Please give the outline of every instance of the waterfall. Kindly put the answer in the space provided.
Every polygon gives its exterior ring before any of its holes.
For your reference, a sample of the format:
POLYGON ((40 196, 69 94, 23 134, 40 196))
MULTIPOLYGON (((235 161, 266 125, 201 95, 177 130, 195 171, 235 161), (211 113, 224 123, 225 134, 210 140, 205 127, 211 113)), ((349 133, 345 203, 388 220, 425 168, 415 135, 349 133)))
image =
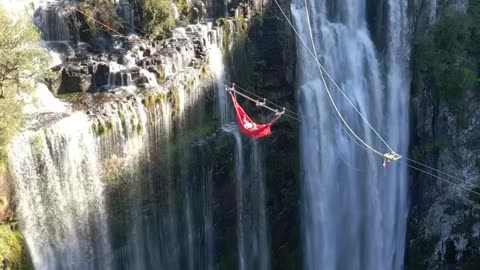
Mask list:
POLYGON ((108 63, 109 71, 107 88, 123 87, 127 87, 132 84, 131 75, 125 66, 119 64, 115 62, 110 62, 108 63))
MULTIPOLYGON (((134 175, 130 174, 125 177, 143 179, 143 184, 136 188, 141 196, 130 201, 131 208, 126 210, 132 218, 132 228, 127 240, 117 259, 117 269, 214 269, 215 256, 214 251, 213 206, 213 164, 209 159, 209 145, 202 143, 187 145, 185 149, 175 147, 174 144, 183 143, 183 133, 189 133, 205 120, 201 120, 205 115, 199 111, 205 106, 201 103, 192 108, 184 108, 195 115, 181 120, 180 134, 174 134, 166 132, 169 121, 163 121, 151 127, 147 128, 149 135, 150 158, 146 164, 146 170, 133 169, 134 175)), ((170 114, 163 109, 151 112, 151 114, 170 114)))
POLYGON ((71 39, 70 32, 66 22, 66 16, 65 11, 60 10, 63 8, 56 6, 50 6, 46 7, 40 6, 35 12, 35 23, 39 29, 42 35, 43 40, 48 41, 62 41, 71 39))
POLYGON ((429 23, 433 25, 436 22, 437 18, 437 0, 431 0, 428 5, 428 15, 429 23))
POLYGON ((246 253, 245 243, 246 239, 245 225, 244 208, 244 184, 245 170, 243 150, 242 138, 238 130, 235 130, 234 133, 236 144, 235 152, 236 152, 235 158, 236 184, 236 196, 237 204, 236 208, 237 216, 237 241, 238 268, 240 270, 244 270, 249 269, 248 259, 246 253))
POLYGON ((266 216, 265 185, 265 166, 262 154, 261 146, 257 140, 248 140, 250 145, 246 145, 242 136, 234 125, 227 125, 223 128, 234 135, 236 143, 235 150, 235 166, 237 222, 237 244, 238 270, 244 270, 251 269, 270 270, 270 254, 266 216))
POLYGON ((265 174, 265 168, 264 159, 262 153, 262 148, 258 141, 254 139, 252 147, 250 160, 251 168, 249 177, 252 181, 250 189, 251 193, 250 201, 251 225, 252 227, 250 228, 252 237, 249 242, 250 244, 251 257, 254 257, 255 264, 249 269, 268 270, 270 269, 270 258, 269 241, 268 237, 269 233, 267 225, 266 210, 266 194, 265 183, 266 179, 265 174))
MULTIPOLYGON (((400 163, 392 163, 388 170, 381 167, 382 160, 356 145, 343 130, 337 116, 331 108, 316 65, 301 42, 297 42, 298 54, 298 86, 300 90, 300 107, 306 121, 301 130, 303 181, 303 213, 304 269, 402 269, 407 208, 406 195, 406 167, 400 163)), ((348 96, 373 125, 397 152, 406 154, 408 131, 408 55, 406 1, 388 1, 387 52, 383 69, 376 49, 368 32, 365 1, 330 0, 326 1, 309 1, 310 16, 314 38, 321 62, 348 96)), ((382 151, 387 152, 384 146, 329 81, 333 97, 343 116, 361 138, 382 151)), ((310 37, 306 19, 305 4, 304 0, 295 0, 292 7, 295 24, 302 38, 310 43, 310 37)))
MULTIPOLYGON (((188 164, 192 163, 187 156, 175 154, 178 150, 170 149, 172 124, 170 120, 174 107, 165 99, 147 111, 139 98, 132 98, 121 103, 109 105, 102 115, 89 118, 83 113, 75 113, 47 127, 34 131, 25 131, 15 139, 10 155, 10 164, 17 194, 19 219, 36 269, 154 269, 159 266, 163 269, 185 269, 184 255, 189 254, 188 269, 192 269, 204 258, 209 258, 208 265, 213 265, 213 254, 204 255, 205 246, 213 251, 212 225, 204 225, 207 236, 198 239, 198 229, 204 224, 213 224, 211 210, 197 207, 197 202, 204 202, 208 195, 200 192, 211 192, 211 163, 203 166, 201 171, 190 170, 188 164), (98 137, 91 131, 106 126, 109 130, 98 137), (179 171, 178 164, 185 164, 179 171)), ((193 103, 203 111, 200 101, 201 91, 196 91, 187 95, 184 89, 179 89, 178 111, 191 113, 193 103)), ((191 119, 192 123, 202 123, 204 114, 197 111, 191 119)), ((209 201, 204 207, 212 207, 209 201)), ((192 159, 203 158, 193 155, 192 159)))
POLYGON ((127 0, 121 0, 118 2, 117 13, 121 19, 125 22, 124 24, 124 28, 126 28, 127 33, 132 34, 141 34, 140 29, 135 27, 135 13, 134 6, 132 6, 132 3, 127 0))
POLYGON ((111 249, 109 241, 109 233, 103 195, 104 185, 100 178, 99 159, 94 137, 90 132, 90 123, 84 114, 78 113, 62 120, 49 129, 36 132, 28 132, 24 133, 14 141, 10 155, 12 173, 16 180, 15 187, 18 200, 17 210, 35 269, 111 269, 111 249))
POLYGON ((217 41, 216 31, 211 31, 211 36, 209 52, 209 67, 212 72, 215 85, 216 97, 216 103, 217 113, 221 125, 226 124, 231 118, 229 111, 230 107, 229 106, 228 95, 224 86, 224 70, 223 57, 222 53, 220 49, 216 44, 220 44, 217 41))
MULTIPOLYGON (((270 254, 266 208, 265 167, 262 146, 257 140, 243 139, 237 129, 233 133, 237 139, 235 164, 230 160, 233 150, 232 135, 215 129, 232 122, 233 116, 228 96, 223 86, 219 86, 216 101, 219 123, 211 119, 210 97, 203 99, 204 89, 199 84, 203 75, 192 66, 197 47, 204 40, 184 30, 181 39, 193 38, 196 45, 171 48, 172 55, 165 55, 164 81, 159 86, 151 65, 136 68, 138 58, 127 53, 121 62, 108 57, 89 58, 101 55, 90 51, 87 44, 79 43, 73 46, 78 38, 69 33, 68 14, 64 14, 60 8, 51 5, 61 1, 37 0, 34 5, 36 9, 35 20, 51 53, 56 59, 52 66, 65 61, 64 67, 87 64, 89 76, 93 72, 103 75, 95 80, 95 87, 129 87, 132 75, 143 76, 141 85, 148 89, 75 96, 75 106, 58 101, 43 84, 35 90, 43 98, 25 108, 28 115, 27 128, 15 138, 9 156, 9 167, 15 186, 16 211, 35 269, 189 269, 215 269, 240 265, 242 269, 270 270, 270 254), (218 186, 225 188, 236 187, 230 198, 221 198, 230 204, 225 206, 218 199, 218 186), (238 252, 239 261, 221 248, 233 244, 232 253, 238 252), (228 138, 219 142, 222 151, 218 151, 216 139, 228 138), (227 153, 220 162, 215 159, 220 154, 227 153), (88 52, 87 58, 68 56, 82 56, 81 52, 88 52), (232 170, 236 170, 237 176, 230 180, 232 170), (200 140, 207 133, 212 138, 200 140), (101 65, 103 70, 89 68, 101 65), (71 112, 85 108, 86 112, 71 112), (228 227, 217 224, 226 222, 228 227)), ((215 38, 210 49, 210 67, 217 81, 223 84, 224 76, 223 57, 215 38)), ((126 20, 133 22, 129 8, 121 5, 118 10, 126 20)), ((114 50, 123 49, 118 43, 114 50)))
MULTIPOLYGON (((249 139, 244 139, 239 130, 236 122, 232 122, 234 118, 233 113, 234 109, 224 85, 226 73, 223 61, 223 56, 220 49, 216 46, 211 46, 209 54, 210 68, 213 72, 216 88, 216 108, 218 117, 223 130, 233 135, 235 139, 235 174, 236 216, 237 220, 236 225, 237 250, 238 270, 244 270, 251 269, 270 270, 270 254, 266 216, 265 185, 265 167, 260 144, 257 140, 249 139)), ((223 39, 221 30, 215 29, 211 34, 210 40, 216 44, 221 44, 216 41, 223 39)))
MULTIPOLYGON (((408 113, 410 92, 405 90, 410 88, 409 60, 410 56, 409 24, 407 12, 407 1, 388 0, 388 6, 389 14, 388 33, 386 37, 388 41, 386 62, 387 84, 386 83, 388 111, 387 109, 386 121, 389 125, 387 134, 390 139, 402 153, 407 153, 409 142, 409 117, 408 113)), ((395 180, 389 185, 386 185, 386 189, 382 191, 383 198, 382 199, 383 213, 386 213, 384 220, 384 227, 387 228, 384 240, 384 246, 390 246, 390 249, 384 249, 383 257, 390 258, 390 262, 396 270, 403 268, 404 255, 406 231, 406 222, 408 214, 408 206, 407 195, 408 191, 407 178, 407 169, 405 164, 401 163, 391 167, 390 178, 395 180), (390 210, 395 208, 395 212, 390 210)))

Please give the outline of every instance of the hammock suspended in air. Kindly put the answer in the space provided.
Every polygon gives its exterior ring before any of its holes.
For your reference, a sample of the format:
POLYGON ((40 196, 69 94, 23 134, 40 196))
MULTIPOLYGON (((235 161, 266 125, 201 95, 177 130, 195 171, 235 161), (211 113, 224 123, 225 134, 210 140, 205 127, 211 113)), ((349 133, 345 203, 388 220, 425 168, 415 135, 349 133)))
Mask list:
MULTIPOLYGON (((255 138, 260 138, 265 137, 271 134, 271 126, 275 121, 279 119, 282 113, 276 112, 275 116, 269 123, 265 124, 258 124, 252 121, 252 120, 238 103, 236 99, 236 94, 235 96, 236 91, 231 89, 227 89, 231 95, 232 101, 236 111, 236 119, 240 128, 241 133, 246 137, 255 138)), ((261 105, 265 107, 266 106, 262 104, 256 103, 261 105)))

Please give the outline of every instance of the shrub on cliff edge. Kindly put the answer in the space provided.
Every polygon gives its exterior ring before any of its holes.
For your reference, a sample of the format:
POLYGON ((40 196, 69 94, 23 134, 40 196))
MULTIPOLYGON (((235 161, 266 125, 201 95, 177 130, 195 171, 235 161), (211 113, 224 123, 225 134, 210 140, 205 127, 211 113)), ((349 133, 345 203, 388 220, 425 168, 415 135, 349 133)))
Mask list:
POLYGON ((40 40, 40 36, 33 24, 25 17, 14 20, 9 17, 5 10, 0 8, 0 49, 0 173, 5 170, 5 166, 7 146, 11 138, 20 128, 22 116, 20 104, 14 98, 16 92, 27 89, 30 84, 33 80, 42 78, 48 74, 48 55, 45 50, 36 44, 40 40))
POLYGON ((143 24, 145 25, 146 31, 150 34, 152 38, 165 38, 167 34, 175 25, 175 19, 173 13, 172 2, 168 0, 141 0, 141 7, 143 15, 143 24))

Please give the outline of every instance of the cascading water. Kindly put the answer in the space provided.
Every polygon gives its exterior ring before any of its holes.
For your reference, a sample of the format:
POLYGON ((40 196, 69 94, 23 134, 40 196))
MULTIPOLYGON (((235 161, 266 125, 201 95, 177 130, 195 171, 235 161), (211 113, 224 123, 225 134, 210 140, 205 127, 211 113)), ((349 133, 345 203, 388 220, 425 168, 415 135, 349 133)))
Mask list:
POLYGON ((111 62, 107 65, 109 66, 109 70, 108 81, 107 87, 113 88, 118 87, 126 87, 130 85, 131 85, 132 81, 131 79, 131 75, 127 69, 123 66, 115 62, 111 62))
MULTIPOLYGON (((215 209, 221 207, 215 200, 215 164, 208 160, 213 156, 206 142, 187 146, 192 130, 205 128, 196 126, 207 122, 204 111, 207 106, 198 101, 201 91, 186 90, 185 84, 197 88, 199 74, 190 77, 190 64, 196 50, 182 48, 181 55, 174 55, 172 65, 166 65, 165 74, 169 79, 165 84, 174 81, 171 76, 183 77, 185 85, 172 85, 179 91, 155 93, 153 105, 150 98, 142 100, 137 96, 120 91, 114 95, 104 94, 91 96, 113 98, 112 102, 104 100, 88 113, 71 113, 69 107, 50 96, 42 106, 29 108, 31 114, 48 113, 48 121, 42 121, 16 138, 10 153, 10 168, 15 181, 19 219, 36 269, 216 269, 219 263, 217 242, 231 242, 235 237, 218 240, 219 236, 215 209), (197 103, 194 111, 190 108, 197 103), (42 107, 50 107, 48 112, 42 107)), ((270 261, 265 203, 265 167, 259 143, 250 139, 246 147, 236 129, 237 147, 236 178, 238 219, 233 231, 238 230, 238 252, 241 269, 270 270, 270 261)), ((49 47, 55 47, 60 52, 76 49, 70 56, 74 56, 83 46, 70 46, 71 35, 61 10, 50 5, 59 1, 39 1, 35 2, 37 23, 49 47)), ((136 65, 134 57, 127 56, 121 64, 107 63, 108 59, 94 60, 109 67, 97 88, 103 87, 129 86, 131 68, 136 65)), ((225 88, 221 87, 218 91, 218 115, 222 125, 232 120, 232 111, 225 88)), ((223 66, 222 55, 215 39, 210 52, 211 67, 218 82, 223 83, 223 66)), ((158 87, 155 74, 141 68, 139 73, 148 79, 144 86, 158 87)), ((128 7, 120 7, 120 14, 130 20, 128 7)), ((61 54, 66 61, 76 61, 67 54, 61 54)), ((38 88, 43 98, 47 89, 38 88)), ((189 36, 183 30, 185 39, 189 36)), ((55 65, 61 62, 60 56, 55 65)))
POLYGON ((135 16, 134 7, 133 7, 131 2, 127 0, 120 0, 119 2, 118 0, 117 14, 122 18, 125 23, 126 29, 129 34, 136 34, 141 29, 136 28, 135 25, 135 16))
MULTIPOLYGON (((233 120, 232 107, 229 96, 224 85, 224 78, 225 74, 223 60, 223 55, 218 47, 212 46, 210 49, 210 68, 213 72, 216 88, 216 107, 218 116, 223 129, 227 132, 231 133, 235 138, 235 166, 237 226, 236 236, 237 242, 238 270, 253 269, 266 270, 270 269, 270 258, 267 235, 266 215, 265 214, 265 189, 264 185, 265 179, 263 160, 261 153, 261 147, 257 140, 247 140, 252 144, 246 152, 245 147, 244 140, 233 120)), ((218 40, 217 32, 212 33, 211 40, 218 40)))
MULTIPOLYGON (((110 126, 111 130, 98 137, 92 133, 92 120, 82 113, 76 113, 63 119, 49 128, 25 132, 15 140, 10 154, 11 166, 18 196, 18 210, 24 234, 36 269, 155 269, 160 266, 166 269, 186 269, 182 256, 190 253, 189 265, 194 265, 205 256, 201 252, 203 242, 196 239, 196 229, 204 222, 203 209, 193 208, 194 202, 203 201, 206 195, 196 199, 198 189, 189 181, 200 172, 184 169, 180 171, 193 173, 184 175, 173 167, 178 157, 171 154, 174 150, 169 150, 169 134, 173 124, 170 120, 173 109, 171 104, 166 100, 147 111, 138 98, 134 98, 117 105, 112 112, 105 112, 105 118, 98 118, 98 126, 110 126), (188 193, 182 205, 176 204, 182 200, 177 194, 188 193), (128 190, 121 195, 116 194, 126 186, 128 190), (157 167, 162 167, 167 174, 160 174, 157 167), (187 241, 185 235, 190 235, 192 240, 187 241), (163 158, 157 159, 161 152, 163 158), (164 182, 168 188, 163 190, 164 182)), ((179 111, 187 110, 192 103, 198 103, 199 91, 179 101, 179 111)), ((191 121, 199 123, 203 121, 195 118, 191 121)), ((211 234, 211 228, 205 228, 205 232, 211 234)), ((205 179, 197 182, 208 181, 208 172, 205 179)), ((213 255, 209 253, 210 265, 213 255)), ((208 242, 208 246, 212 247, 214 243, 208 242)))
POLYGON ((65 21, 65 17, 63 14, 52 8, 41 8, 37 11, 40 15, 35 19, 38 19, 37 25, 38 25, 42 32, 42 38, 46 41, 53 41, 70 40, 70 33, 65 21))
MULTIPOLYGON (((301 130, 303 169, 303 202, 304 254, 305 269, 402 269, 407 209, 406 194, 406 167, 400 163, 394 163, 385 171, 381 165, 382 160, 356 145, 342 128, 337 115, 333 112, 321 80, 319 70, 302 43, 298 41, 298 85, 301 91, 300 106, 306 122, 301 130)), ((406 1, 388 1, 388 15, 389 21, 386 35, 387 53, 384 71, 379 63, 377 52, 368 32, 365 1, 331 0, 327 1, 308 1, 314 40, 322 63, 339 85, 387 140, 398 153, 407 152, 408 122, 408 55, 406 1)), ((328 82, 335 101, 347 121, 361 138, 382 151, 387 152, 380 141, 336 89, 332 83, 328 82)), ((295 0, 292 9, 296 26, 302 38, 311 46, 304 0, 295 0)))
POLYGON ((198 95, 198 100, 194 98, 188 102, 181 103, 181 111, 186 110, 195 115, 187 119, 180 119, 181 124, 179 138, 175 138, 170 132, 172 123, 168 120, 173 108, 167 106, 162 106, 150 110, 150 119, 164 119, 159 122, 153 122, 146 126, 147 140, 149 148, 148 160, 143 171, 139 163, 128 171, 136 173, 123 176, 140 184, 133 193, 141 194, 140 197, 130 199, 129 204, 128 215, 132 216, 132 229, 123 248, 118 252, 116 269, 213 269, 214 258, 213 249, 213 222, 211 197, 212 193, 212 165, 204 155, 205 147, 201 144, 183 149, 174 147, 172 143, 181 144, 184 138, 183 133, 188 133, 190 129, 196 129, 195 124, 204 122, 203 106, 198 95))
POLYGON ((217 46, 218 42, 217 31, 211 31, 210 39, 209 58, 209 66, 213 73, 213 78, 215 85, 217 108, 217 113, 221 125, 225 124, 231 119, 231 115, 229 111, 228 95, 224 86, 224 71, 223 56, 221 51, 219 47, 217 46))
MULTIPOLYGON (((389 15, 388 32, 386 36, 387 42, 387 54, 385 63, 387 76, 387 89, 386 98, 388 106, 386 121, 389 125, 387 135, 390 140, 395 143, 395 147, 403 153, 407 153, 409 142, 409 117, 408 113, 410 92, 405 90, 410 87, 409 61, 410 55, 409 32, 409 22, 407 13, 408 1, 404 1, 388 0, 389 15)), ((393 177, 388 178, 396 180, 387 186, 388 190, 382 190, 382 199, 383 213, 385 213, 384 223, 384 227, 388 228, 386 232, 387 237, 383 240, 385 246, 390 245, 392 249, 385 249, 383 255, 392 260, 390 262, 394 269, 399 269, 403 266, 406 231, 406 223, 408 212, 408 205, 407 196, 408 190, 407 181, 407 170, 404 164, 402 163, 392 167, 393 171, 389 172, 393 177), (395 208, 395 212, 390 210, 395 208)))
POLYGON ((49 129, 36 132, 28 132, 23 134, 14 141, 10 155, 12 173, 15 178, 16 192, 18 200, 18 213, 23 226, 23 231, 36 269, 111 269, 111 250, 105 205, 103 195, 104 185, 100 178, 99 159, 94 137, 90 130, 90 123, 84 114, 78 113, 59 122, 49 129))
POLYGON ((238 270, 253 269, 266 270, 270 269, 270 253, 268 241, 268 231, 266 219, 265 200, 265 176, 264 172, 265 168, 261 152, 261 147, 258 141, 254 140, 248 140, 250 145, 246 145, 242 137, 234 123, 223 126, 224 130, 233 134, 236 142, 235 151, 235 165, 237 228, 236 234, 237 242, 238 270))

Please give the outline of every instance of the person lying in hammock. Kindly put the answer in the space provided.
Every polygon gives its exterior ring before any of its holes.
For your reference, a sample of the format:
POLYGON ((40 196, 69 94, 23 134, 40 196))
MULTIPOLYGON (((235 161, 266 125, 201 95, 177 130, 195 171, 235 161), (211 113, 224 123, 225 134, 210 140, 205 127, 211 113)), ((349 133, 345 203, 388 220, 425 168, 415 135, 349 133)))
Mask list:
MULTIPOLYGON (((270 130, 271 125, 279 119, 281 115, 283 115, 285 111, 279 112, 275 109, 275 115, 271 121, 265 124, 258 124, 253 121, 246 113, 243 109, 238 103, 235 96, 236 92, 233 88, 227 88, 232 99, 233 104, 235 108, 236 113, 236 117, 235 117, 240 128, 241 133, 247 137, 252 138, 260 138, 265 137, 271 134, 271 128, 270 130)), ((255 102, 255 100, 243 94, 240 94, 250 100, 255 102)), ((264 105, 261 105, 271 110, 274 110, 269 108, 264 105)), ((262 104, 261 102, 257 104, 262 104)))
POLYGON ((243 125, 246 129, 251 130, 253 130, 257 128, 256 124, 252 122, 248 121, 245 115, 243 115, 243 120, 242 118, 243 125))

